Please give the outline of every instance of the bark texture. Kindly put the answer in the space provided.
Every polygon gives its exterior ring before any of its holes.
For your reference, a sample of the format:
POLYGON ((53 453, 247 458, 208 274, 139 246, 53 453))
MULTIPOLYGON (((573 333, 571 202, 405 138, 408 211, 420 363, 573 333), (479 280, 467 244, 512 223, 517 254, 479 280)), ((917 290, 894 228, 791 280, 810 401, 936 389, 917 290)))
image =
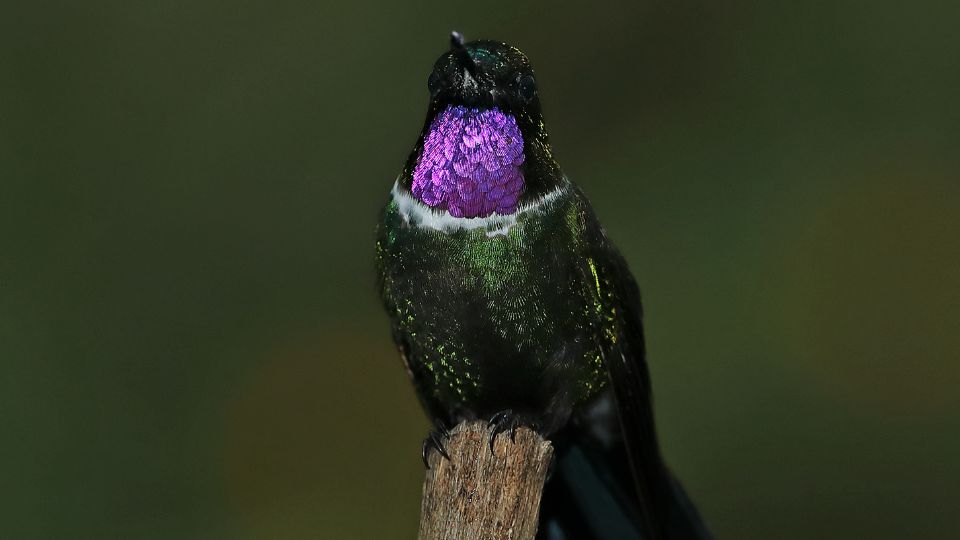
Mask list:
POLYGON ((529 429, 519 428, 513 442, 508 431, 497 436, 492 454, 489 445, 489 427, 484 421, 459 424, 444 443, 451 460, 447 460, 433 450, 428 461, 430 466, 424 482, 419 535, 419 540, 532 540, 537 530, 541 495, 554 451, 550 443, 529 429))

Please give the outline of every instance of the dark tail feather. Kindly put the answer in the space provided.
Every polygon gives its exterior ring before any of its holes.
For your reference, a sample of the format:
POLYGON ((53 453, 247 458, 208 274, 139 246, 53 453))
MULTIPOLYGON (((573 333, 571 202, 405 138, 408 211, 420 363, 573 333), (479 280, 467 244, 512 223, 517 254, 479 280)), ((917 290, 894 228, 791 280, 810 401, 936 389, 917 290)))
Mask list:
POLYGON ((632 481, 628 469, 623 476, 613 469, 612 464, 596 458, 591 451, 580 445, 571 445, 558 448, 558 455, 551 478, 547 482, 542 499, 540 525, 538 538, 542 540, 605 540, 609 539, 642 540, 641 523, 636 498, 632 493, 632 481))
MULTIPOLYGON (((647 540, 651 537, 644 532, 641 511, 623 444, 619 442, 605 448, 588 440, 566 441, 555 439, 557 458, 552 476, 546 484, 541 505, 540 527, 537 538, 541 540, 647 540)), ((665 520, 665 537, 672 540, 704 540, 712 538, 680 484, 665 470, 671 484, 664 507, 669 514, 665 520)))

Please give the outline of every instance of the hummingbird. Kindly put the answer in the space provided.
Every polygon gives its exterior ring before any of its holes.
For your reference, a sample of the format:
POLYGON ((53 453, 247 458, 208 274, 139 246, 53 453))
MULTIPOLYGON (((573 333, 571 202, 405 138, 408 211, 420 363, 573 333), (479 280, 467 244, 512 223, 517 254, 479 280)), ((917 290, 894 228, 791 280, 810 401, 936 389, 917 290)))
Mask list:
POLYGON ((446 426, 477 419, 490 421, 492 438, 525 425, 553 442, 557 460, 543 493, 538 538, 555 540, 604 539, 705 539, 711 537, 689 498, 665 464, 656 438, 650 380, 645 358, 640 291, 624 259, 608 237, 582 190, 564 175, 553 154, 542 114, 536 75, 522 51, 503 42, 480 40, 467 43, 454 31, 449 49, 437 59, 428 78, 429 104, 424 125, 381 214, 377 231, 376 256, 380 294, 391 323, 392 335, 424 410, 438 427, 424 442, 423 458, 433 449, 448 457, 443 447, 446 426))

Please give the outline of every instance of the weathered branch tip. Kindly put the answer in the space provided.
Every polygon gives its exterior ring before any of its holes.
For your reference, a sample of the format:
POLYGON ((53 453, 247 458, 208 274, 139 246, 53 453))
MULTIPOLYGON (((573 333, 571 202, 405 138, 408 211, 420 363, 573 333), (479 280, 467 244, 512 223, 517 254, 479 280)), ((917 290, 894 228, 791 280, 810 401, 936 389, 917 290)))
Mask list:
POLYGON ((424 480, 419 540, 533 540, 537 530, 540 500, 553 454, 551 443, 527 428, 519 428, 513 442, 508 431, 497 436, 492 453, 488 444, 490 431, 485 421, 458 424, 445 444, 450 461, 433 451, 429 458, 430 467, 424 480))

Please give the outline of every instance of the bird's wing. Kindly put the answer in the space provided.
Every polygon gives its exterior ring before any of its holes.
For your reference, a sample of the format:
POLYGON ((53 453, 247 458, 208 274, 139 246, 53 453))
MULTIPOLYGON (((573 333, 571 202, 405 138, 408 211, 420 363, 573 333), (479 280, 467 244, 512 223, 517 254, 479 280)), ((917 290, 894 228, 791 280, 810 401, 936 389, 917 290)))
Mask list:
POLYGON ((608 239, 585 198, 580 194, 585 235, 582 270, 584 286, 589 287, 588 296, 595 304, 596 326, 602 333, 602 344, 604 363, 616 400, 622 436, 629 456, 637 493, 642 508, 643 518, 651 540, 665 538, 663 517, 669 513, 663 491, 669 483, 669 474, 663 465, 656 436, 652 405, 651 387, 645 356, 640 292, 621 254, 608 239))
POLYGON ((711 538, 698 513, 664 463, 656 436, 651 384, 645 354, 640 291, 622 255, 608 239, 584 196, 579 193, 587 239, 583 267, 584 279, 598 308, 598 323, 603 328, 605 336, 603 347, 604 363, 616 401, 622 435, 628 455, 646 527, 652 540, 683 538, 706 539, 711 538))

